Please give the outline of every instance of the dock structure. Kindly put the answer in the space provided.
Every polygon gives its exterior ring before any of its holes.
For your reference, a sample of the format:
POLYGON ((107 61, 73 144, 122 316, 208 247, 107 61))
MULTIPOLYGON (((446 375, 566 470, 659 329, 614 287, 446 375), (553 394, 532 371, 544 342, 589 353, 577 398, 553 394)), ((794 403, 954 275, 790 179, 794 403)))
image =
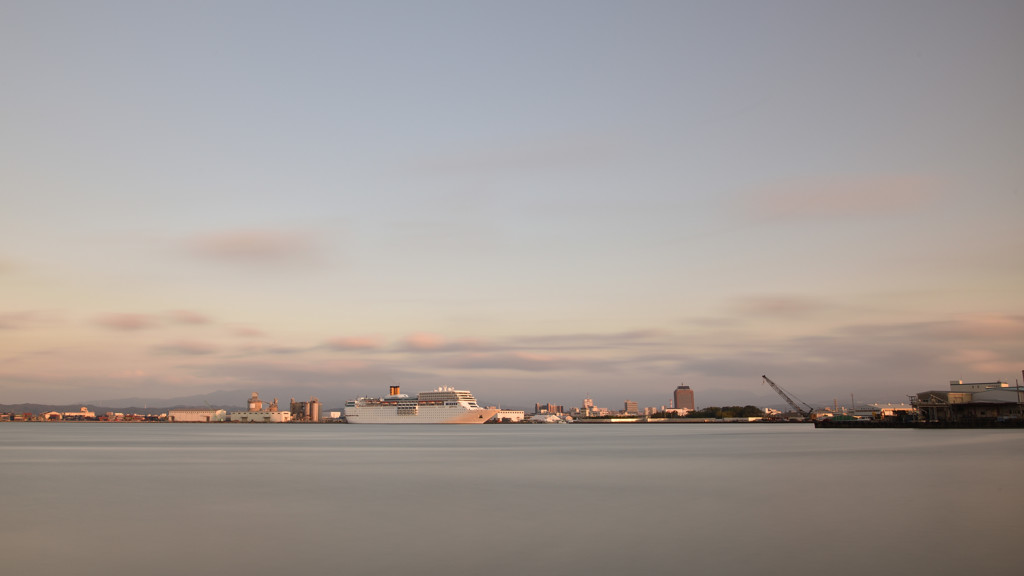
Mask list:
POLYGON ((988 422, 1024 421, 1024 388, 1002 382, 980 383, 964 383, 960 381, 951 381, 949 391, 927 391, 918 393, 912 400, 919 413, 921 421, 939 424, 982 424, 988 422))

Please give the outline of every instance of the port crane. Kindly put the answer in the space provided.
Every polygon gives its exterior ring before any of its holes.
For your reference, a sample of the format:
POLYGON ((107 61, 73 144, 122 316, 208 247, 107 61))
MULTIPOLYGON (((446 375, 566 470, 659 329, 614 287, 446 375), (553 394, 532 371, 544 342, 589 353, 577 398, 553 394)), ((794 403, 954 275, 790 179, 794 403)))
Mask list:
POLYGON ((762 375, 763 380, 785 400, 793 410, 800 414, 804 418, 811 419, 814 409, 813 407, 802 401, 799 402, 807 407, 806 411, 798 405, 796 400, 788 394, 780 387, 765 375, 762 375))

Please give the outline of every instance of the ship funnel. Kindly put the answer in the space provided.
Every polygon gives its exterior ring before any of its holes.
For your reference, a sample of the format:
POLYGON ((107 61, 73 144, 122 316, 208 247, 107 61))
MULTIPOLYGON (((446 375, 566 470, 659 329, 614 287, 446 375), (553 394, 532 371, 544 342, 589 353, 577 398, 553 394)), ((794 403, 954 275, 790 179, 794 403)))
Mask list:
POLYGON ((390 385, 390 390, 389 394, 392 396, 396 396, 400 394, 400 386, 396 385, 392 385, 391 387, 390 385))

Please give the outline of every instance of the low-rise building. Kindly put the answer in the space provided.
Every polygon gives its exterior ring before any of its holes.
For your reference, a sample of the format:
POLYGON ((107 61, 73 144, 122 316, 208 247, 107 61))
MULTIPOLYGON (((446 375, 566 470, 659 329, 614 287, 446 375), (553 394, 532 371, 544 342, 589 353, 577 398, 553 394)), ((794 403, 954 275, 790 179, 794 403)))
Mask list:
POLYGON ((525 418, 525 411, 521 410, 499 410, 497 414, 492 419, 497 422, 522 422, 525 418))
POLYGON ((961 380, 950 381, 950 392, 973 393, 997 389, 1011 389, 1009 384, 1001 381, 985 383, 965 383, 961 380))
POLYGON ((78 412, 66 412, 62 415, 64 420, 93 420, 96 418, 96 414, 83 405, 78 412))
POLYGON ((227 420, 227 412, 224 410, 218 410, 208 409, 202 410, 180 409, 169 410, 166 418, 168 422, 188 422, 192 423, 223 422, 227 420))
POLYGON ((263 423, 282 423, 291 421, 291 413, 287 411, 243 411, 239 412, 231 412, 228 419, 232 422, 263 423))
POLYGON ((961 381, 950 381, 950 391, 928 391, 918 393, 913 401, 922 421, 944 424, 978 423, 1014 420, 1024 420, 1024 390, 1020 387, 1012 387, 1002 382, 965 384, 961 381))
POLYGON ((885 418, 896 417, 904 415, 909 415, 915 413, 916 409, 913 405, 905 403, 876 403, 867 405, 871 411, 872 417, 879 418, 885 418))

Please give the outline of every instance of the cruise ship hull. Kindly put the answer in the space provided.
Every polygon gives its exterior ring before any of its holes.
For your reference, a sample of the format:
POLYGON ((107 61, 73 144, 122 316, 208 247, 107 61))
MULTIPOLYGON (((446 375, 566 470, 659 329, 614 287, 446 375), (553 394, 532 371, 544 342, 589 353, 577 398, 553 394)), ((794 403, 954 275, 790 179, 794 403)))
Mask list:
POLYGON ((389 395, 382 398, 360 398, 345 402, 345 418, 348 423, 363 424, 480 424, 488 421, 500 411, 496 408, 484 408, 479 405, 471 392, 447 387, 440 387, 433 391, 421 392, 414 398, 401 394, 399 385, 391 386, 389 395))
POLYGON ((485 408, 470 410, 445 406, 421 406, 413 413, 406 411, 399 413, 399 409, 394 406, 359 406, 345 408, 345 417, 347 422, 353 424, 481 424, 493 418, 499 411, 495 408, 485 408))

